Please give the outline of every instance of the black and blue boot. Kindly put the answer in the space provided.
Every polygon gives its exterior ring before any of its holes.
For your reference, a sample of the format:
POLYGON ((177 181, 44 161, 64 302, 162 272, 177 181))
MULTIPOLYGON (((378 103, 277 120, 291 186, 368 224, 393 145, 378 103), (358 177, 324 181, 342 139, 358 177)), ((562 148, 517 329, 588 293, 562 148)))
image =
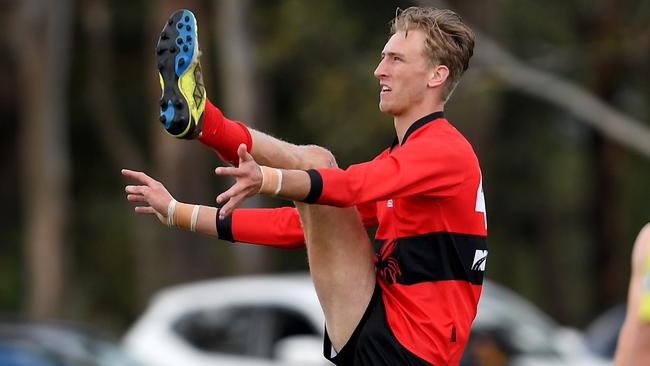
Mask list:
POLYGON ((178 10, 171 15, 161 32, 156 49, 157 64, 159 72, 162 95, 160 102, 160 120, 167 132, 176 138, 191 139, 199 137, 201 132, 201 123, 207 97, 203 82, 201 68, 199 61, 198 25, 194 14, 188 10, 178 10))

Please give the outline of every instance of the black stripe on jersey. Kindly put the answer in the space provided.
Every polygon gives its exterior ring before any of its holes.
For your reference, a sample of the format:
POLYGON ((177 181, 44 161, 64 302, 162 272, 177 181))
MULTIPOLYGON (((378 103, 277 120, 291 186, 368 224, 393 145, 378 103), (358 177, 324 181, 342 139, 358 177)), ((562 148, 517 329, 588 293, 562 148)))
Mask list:
POLYGON ((318 171, 314 169, 310 169, 306 171, 309 175, 311 181, 311 185, 310 190, 307 196, 302 202, 309 203, 315 203, 320 197, 322 193, 323 186, 323 182, 322 177, 318 171))
POLYGON ((466 281, 479 285, 483 283, 484 271, 481 266, 485 261, 487 246, 487 238, 483 236, 442 232, 437 232, 409 237, 404 237, 389 241, 375 240, 375 261, 377 273, 385 279, 387 283, 414 284, 427 281, 458 280, 466 281))
POLYGON ((234 242, 232 231, 232 215, 227 216, 224 220, 219 219, 219 213, 222 208, 218 208, 216 216, 216 225, 218 238, 224 240, 234 242))
MULTIPOLYGON (((425 116, 419 119, 412 124, 407 130, 402 140, 401 145, 404 145, 410 135, 414 132, 421 127, 434 120, 440 118, 444 118, 444 114, 443 111, 438 111, 425 116)), ((396 147, 399 143, 399 141, 396 137, 390 149, 392 151, 394 147, 396 147)))

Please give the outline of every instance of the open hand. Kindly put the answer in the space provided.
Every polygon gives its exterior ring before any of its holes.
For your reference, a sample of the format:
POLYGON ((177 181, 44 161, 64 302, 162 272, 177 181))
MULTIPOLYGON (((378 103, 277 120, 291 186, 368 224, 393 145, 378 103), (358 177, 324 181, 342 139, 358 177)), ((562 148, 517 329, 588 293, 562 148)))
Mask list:
POLYGON ((219 167, 215 169, 215 174, 223 176, 233 176, 237 181, 226 191, 220 194, 216 199, 217 204, 225 203, 219 212, 219 218, 222 219, 228 216, 236 206, 237 206, 246 198, 254 195, 258 193, 262 184, 262 175, 260 168, 251 155, 247 152, 246 145, 241 144, 237 151, 239 158, 239 163, 238 167, 219 167))
POLYGON ((135 207, 135 212, 143 214, 155 214, 163 224, 167 224, 167 210, 170 202, 173 198, 164 186, 159 182, 150 177, 143 172, 133 171, 126 169, 122 169, 121 173, 126 177, 131 178, 142 184, 140 185, 128 185, 124 188, 127 194, 127 200, 131 202, 142 202, 147 204, 147 206, 139 206, 135 207))

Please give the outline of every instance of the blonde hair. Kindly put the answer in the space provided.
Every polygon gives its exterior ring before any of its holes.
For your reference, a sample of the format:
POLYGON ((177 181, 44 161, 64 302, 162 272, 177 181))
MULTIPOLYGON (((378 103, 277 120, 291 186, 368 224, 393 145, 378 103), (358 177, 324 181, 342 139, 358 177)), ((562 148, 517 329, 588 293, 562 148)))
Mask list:
POLYGON ((459 15, 450 10, 422 7, 410 7, 405 10, 397 9, 396 16, 391 23, 391 35, 403 30, 408 35, 409 30, 422 30, 426 36, 425 43, 425 55, 432 66, 437 65, 445 65, 449 70, 449 75, 443 89, 442 97, 443 101, 447 101, 460 80, 462 75, 469 65, 469 61, 473 53, 475 38, 473 31, 464 23, 459 15))

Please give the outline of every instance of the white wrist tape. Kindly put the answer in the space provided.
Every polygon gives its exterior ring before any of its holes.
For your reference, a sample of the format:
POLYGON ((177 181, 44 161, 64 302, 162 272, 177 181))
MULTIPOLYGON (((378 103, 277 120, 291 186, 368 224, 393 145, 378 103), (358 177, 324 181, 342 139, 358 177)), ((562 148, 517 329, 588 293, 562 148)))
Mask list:
POLYGON ((167 211, 167 223, 168 227, 172 227, 174 224, 174 214, 176 207, 177 200, 176 202, 176 200, 172 198, 172 199, 169 203, 167 211))
POLYGON ((199 211, 201 206, 199 205, 194 205, 193 212, 192 210, 190 229, 193 233, 194 232, 196 231, 196 227, 199 211))

